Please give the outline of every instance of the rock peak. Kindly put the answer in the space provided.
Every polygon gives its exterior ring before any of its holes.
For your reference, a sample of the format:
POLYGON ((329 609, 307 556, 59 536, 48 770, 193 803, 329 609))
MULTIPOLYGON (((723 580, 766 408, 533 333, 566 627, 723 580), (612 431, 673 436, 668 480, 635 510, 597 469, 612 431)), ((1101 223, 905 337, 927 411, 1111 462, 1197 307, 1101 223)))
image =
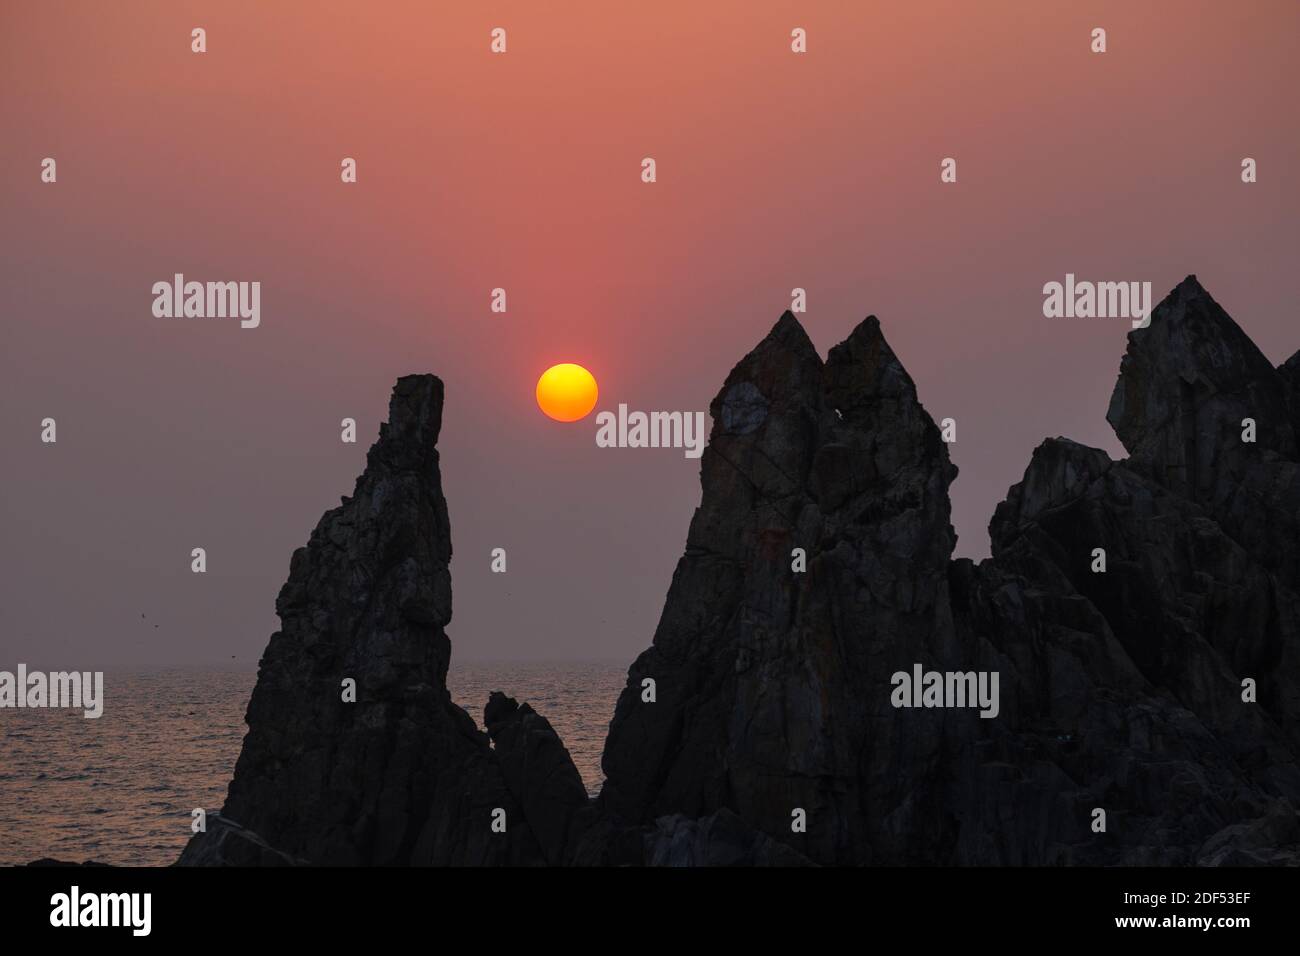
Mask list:
POLYGON ((737 366, 743 365, 749 360, 759 356, 785 355, 797 362, 815 362, 820 365, 821 360, 814 345, 803 326, 791 311, 786 310, 763 338, 737 366))
POLYGON ((815 349, 804 328, 792 311, 785 310, 764 339, 782 343, 792 348, 801 349, 812 349, 815 354, 815 349))
POLYGON ((869 800, 867 778, 888 777, 878 731, 890 708, 886 699, 862 689, 888 685, 884 662, 900 655, 929 656, 930 641, 950 629, 945 588, 953 542, 946 488, 954 472, 935 424, 917 401, 913 383, 886 342, 875 317, 868 317, 822 362, 790 314, 733 369, 713 405, 715 427, 701 466, 702 495, 652 645, 633 665, 612 722, 602 761, 607 779, 599 802, 609 818, 627 826, 649 826, 664 817, 741 819, 806 857, 822 862, 863 862, 868 856, 875 815, 860 812, 869 800), (790 807, 803 807, 821 822, 804 836, 789 831, 790 807), (641 699, 644 679, 655 680, 659 696, 652 707, 641 699), (806 573, 790 570, 799 553, 807 559, 806 573))
POLYGON ((1300 463, 1293 458, 1300 359, 1275 370, 1191 275, 1154 310, 1152 326, 1132 332, 1109 416, 1132 456, 1123 462, 1064 438, 1044 441, 994 517, 987 561, 951 560, 948 449, 873 315, 821 359, 790 312, 731 371, 713 403, 714 429, 700 463, 701 495, 651 646, 632 664, 604 745, 605 788, 592 803, 558 734, 530 705, 495 692, 484 709, 485 735, 447 694, 450 539, 436 461, 443 387, 432 375, 401 378, 354 498, 326 515, 293 561, 248 713, 248 733, 225 807, 187 847, 182 863, 615 864, 1112 864, 1293 863, 1300 859, 1300 527, 1300 463), (1103 840, 1090 830, 1089 813, 1104 805, 1120 824, 1103 840), (1258 421, 1259 441, 1242 440, 1242 417, 1258 421), (339 703, 340 682, 355 681, 355 699, 339 703))
MULTIPOLYGON (((186 848, 180 863, 205 865, 292 862, 333 865, 385 865, 543 862, 566 834, 546 813, 548 847, 542 848, 502 769, 527 762, 509 744, 493 749, 469 716, 452 702, 445 683, 451 648, 444 628, 451 618, 450 532, 436 449, 443 407, 443 384, 433 374, 400 377, 393 389, 389 414, 350 499, 321 517, 306 546, 295 551, 276 605, 282 628, 269 639, 246 715, 248 729, 223 810, 186 848), (487 824, 492 807, 504 809, 520 836, 509 842, 494 840, 487 824)), ((494 700, 491 720, 512 726, 527 718, 527 734, 507 736, 546 756, 548 774, 563 782, 562 825, 586 796, 566 751, 544 737, 550 726, 528 706, 494 700)), ((513 773, 511 780, 532 784, 526 773, 513 773)))
POLYGON ((1196 274, 1192 273, 1179 282, 1171 292, 1169 296, 1178 299, 1186 299, 1195 297, 1199 295, 1210 295, 1200 282, 1196 274))
POLYGON ((1211 500, 1225 481, 1238 480, 1245 465, 1262 447, 1294 461, 1296 454, 1296 438, 1283 379, 1244 332, 1192 275, 1186 279, 1153 309, 1149 327, 1131 330, 1106 417, 1135 463, 1162 484, 1197 501, 1211 500), (1240 439, 1245 418, 1257 422, 1256 442, 1248 447, 1240 439))
POLYGON ((430 374, 414 374, 401 377, 396 382, 390 399, 388 421, 380 425, 380 437, 368 453, 368 467, 382 462, 395 469, 416 469, 436 467, 437 459, 436 446, 440 432, 444 399, 444 385, 437 376, 430 374))

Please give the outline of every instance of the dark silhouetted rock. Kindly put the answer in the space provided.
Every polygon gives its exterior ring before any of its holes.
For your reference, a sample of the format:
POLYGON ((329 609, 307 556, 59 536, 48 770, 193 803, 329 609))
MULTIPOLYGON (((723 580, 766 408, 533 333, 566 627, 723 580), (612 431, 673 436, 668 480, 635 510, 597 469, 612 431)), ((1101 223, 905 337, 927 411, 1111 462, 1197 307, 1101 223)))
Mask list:
POLYGON ((1295 460, 1296 446, 1283 379, 1240 328, 1191 275, 1187 277, 1154 309, 1149 327, 1132 330, 1106 417, 1133 458, 1153 469, 1156 480, 1182 496, 1198 502, 1214 501, 1224 481, 1239 473, 1248 458, 1241 442, 1242 420, 1249 417, 1259 422, 1257 446, 1295 460))
POLYGON ((822 363, 790 314, 732 372, 713 406, 714 430, 702 461, 702 495, 652 646, 634 662, 605 747, 604 830, 588 830, 582 850, 641 826, 654 863, 756 862, 727 838, 715 853, 703 833, 726 814, 819 863, 1150 864, 1295 860, 1300 626, 1293 576, 1300 556, 1293 369, 1276 370, 1191 277, 1156 308, 1150 328, 1133 331, 1108 416, 1133 457, 1124 463, 1062 438, 1045 442, 992 519, 993 558, 953 561, 946 486, 956 473, 905 372, 869 318, 822 363), (918 663, 928 670, 1000 674, 1000 710, 991 720, 969 709, 892 707, 891 676, 918 663), (807 572, 792 572, 792 548, 807 550, 807 572), (1259 703, 1242 701, 1245 678, 1258 682, 1259 703), (1242 442, 1245 418, 1256 421, 1258 442, 1242 442), (806 812, 807 833, 792 832, 791 814, 806 812), (1097 807, 1108 814, 1104 833, 1091 828, 1097 807), (1106 572, 1092 570, 1096 548, 1105 549, 1106 572), (655 702, 643 699, 645 680, 654 680, 655 702))
POLYGON ((547 861, 556 864, 564 862, 566 848, 579 812, 589 804, 586 788, 568 752, 548 721, 527 704, 521 704, 499 692, 494 692, 485 708, 484 720, 508 788, 520 805, 525 819, 537 840, 547 861))
POLYGON ((1155 308, 1149 329, 1133 329, 1107 416, 1131 456, 1125 461, 1060 437, 1043 442, 990 521, 991 558, 954 561, 947 488, 956 475, 945 444, 873 317, 822 359, 790 313, 732 370, 712 404, 713 430, 701 461, 701 495, 652 645, 632 664, 605 742, 603 793, 592 803, 562 742, 542 715, 498 692, 487 701, 484 735, 447 694, 450 544, 435 452, 442 388, 431 375, 403 378, 354 496, 326 515, 294 562, 277 606, 283 625, 266 651, 248 715, 249 731, 225 808, 187 848, 182 863, 570 864, 595 866, 798 865, 816 864, 1193 865, 1300 864, 1300 455, 1300 354, 1276 370, 1192 276, 1155 308), (996 706, 894 706, 895 675, 914 670, 998 676, 996 706), (357 703, 339 702, 343 679, 357 680, 357 703), (490 831, 495 810, 506 811, 508 833, 490 831))
POLYGON ((714 428, 702 461, 702 494, 652 647, 635 662, 617 708, 604 754, 605 783, 600 805, 618 821, 649 826, 662 816, 706 817, 725 809, 819 863, 856 863, 926 854, 942 836, 925 821, 941 808, 929 801, 943 772, 939 712, 913 710, 910 721, 896 721, 889 700, 890 673, 947 652, 953 631, 947 597, 948 564, 954 541, 946 487, 956 474, 936 427, 917 401, 914 386, 882 336, 875 317, 865 320, 823 363, 793 316, 787 312, 761 344, 732 371, 712 407, 714 428), (794 548, 807 551, 807 573, 791 573, 794 548), (791 832, 796 808, 807 814, 807 833, 791 832), (644 680, 655 681, 656 702, 642 702, 644 680))
POLYGON ((1300 350, 1278 368, 1278 374, 1282 380, 1288 409, 1294 430, 1296 435, 1297 445, 1300 446, 1300 350))
POLYGON ((32 867, 36 867, 47 868, 51 867, 64 868, 78 868, 82 867, 93 868, 106 868, 110 866, 109 864, 89 860, 79 863, 68 861, 63 861, 52 858, 41 858, 25 865, 32 867))
POLYGON ((182 866, 204 866, 215 865, 238 866, 289 866, 310 865, 308 860, 294 858, 275 849, 259 836, 218 813, 208 815, 206 824, 207 830, 203 835, 190 841, 176 864, 182 866))
POLYGON ((1155 308, 1149 328, 1132 330, 1107 417, 1130 455, 1129 468, 1143 473, 1178 496, 1204 506, 1225 531, 1268 568, 1278 571, 1289 588, 1300 589, 1300 508, 1300 468, 1293 412, 1294 380, 1274 369, 1254 344, 1191 275, 1155 308), (1255 441, 1244 441, 1248 420, 1254 423, 1255 441))
POLYGON ((1293 665, 1300 614, 1297 598, 1218 525, 1201 506, 1177 496, 1122 464, 1111 463, 1103 452, 1057 438, 1038 448, 1021 484, 1013 488, 991 524, 994 558, 999 561, 1020 542, 1041 562, 1050 564, 1103 614, 1135 666, 1154 686, 1166 688, 1237 752, 1235 758, 1243 768, 1261 767, 1300 783, 1292 755, 1279 733, 1300 744, 1300 669, 1293 665), (1260 704, 1243 707, 1240 681, 1248 676, 1259 682, 1260 704), (1092 571, 1096 547, 1105 551, 1106 572, 1092 571))
POLYGON ((443 406, 443 384, 430 374, 400 378, 393 393, 388 416, 352 496, 321 518, 306 547, 296 551, 276 606, 282 625, 265 651, 247 714, 248 731, 218 824, 193 838, 182 863, 443 864, 521 864, 545 862, 485 735, 451 699, 445 683, 451 648, 444 629, 451 617, 450 536, 436 448, 443 406), (492 812, 506 810, 507 834, 491 832, 492 812), (355 702, 343 701, 343 684, 355 680, 355 702))

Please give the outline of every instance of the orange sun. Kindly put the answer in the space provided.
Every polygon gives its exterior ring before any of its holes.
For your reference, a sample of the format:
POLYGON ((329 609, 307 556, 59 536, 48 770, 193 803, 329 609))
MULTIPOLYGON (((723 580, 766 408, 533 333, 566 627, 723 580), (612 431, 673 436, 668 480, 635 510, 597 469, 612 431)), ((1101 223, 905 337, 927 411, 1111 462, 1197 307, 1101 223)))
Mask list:
POLYGON ((539 379, 536 388, 536 399, 541 410, 552 419, 563 422, 573 422, 585 417, 594 409, 599 392, 596 381, 588 370, 578 364, 564 363, 549 367, 539 379))

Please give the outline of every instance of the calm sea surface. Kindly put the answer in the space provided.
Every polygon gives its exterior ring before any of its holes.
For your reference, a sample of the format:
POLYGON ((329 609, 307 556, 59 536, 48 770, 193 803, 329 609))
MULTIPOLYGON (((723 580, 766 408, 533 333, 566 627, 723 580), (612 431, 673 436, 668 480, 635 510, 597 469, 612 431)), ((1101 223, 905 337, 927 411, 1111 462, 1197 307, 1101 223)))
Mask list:
MULTIPOLYGON (((72 710, 0 710, 0 865, 30 862, 44 856, 80 862, 89 859, 120 865, 167 865, 174 862, 190 835, 190 812, 197 807, 219 810, 245 733, 244 714, 256 673, 214 670, 105 675, 104 716, 91 720, 72 710)), ((482 726, 483 707, 491 691, 500 689, 547 717, 566 744, 592 795, 601 787, 600 755, 616 699, 624 684, 627 666, 613 663, 458 663, 453 660, 448 682, 453 698, 482 726)))

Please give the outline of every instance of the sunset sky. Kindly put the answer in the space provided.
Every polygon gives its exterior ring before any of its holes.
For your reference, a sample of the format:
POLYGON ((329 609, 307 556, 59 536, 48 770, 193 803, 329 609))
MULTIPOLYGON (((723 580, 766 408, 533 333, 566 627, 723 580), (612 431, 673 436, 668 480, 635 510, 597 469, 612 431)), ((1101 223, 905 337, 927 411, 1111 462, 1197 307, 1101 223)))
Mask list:
POLYGON ((107 668, 257 660, 275 624, 274 598, 319 515, 352 491, 398 375, 433 371, 447 383, 441 460, 452 525, 454 616, 449 629, 456 658, 631 658, 649 643, 699 494, 698 462, 676 450, 596 448, 594 415, 571 425, 545 418, 533 397, 539 374, 554 363, 579 362, 600 382, 598 409, 705 410, 728 372, 789 306, 792 287, 808 289, 803 324, 822 353, 874 313, 934 418, 956 418, 954 509, 958 555, 986 556, 988 519, 1043 437, 1063 435, 1122 454, 1104 418, 1129 326, 1125 320, 1046 320, 1041 287, 1064 278, 1151 281, 1156 300, 1193 272, 1276 365, 1300 347, 1297 321, 1300 5, 1293 2, 697 2, 69 3, 10 0, 0 5, 0 419, 5 483, 0 530, 0 666, 107 668), (261 325, 153 317, 151 285, 173 277, 262 282, 261 325), (358 443, 341 444, 339 420, 357 418, 358 443), (939 162, 957 158, 958 183, 939 183, 939 162), (190 573, 191 548, 207 549, 208 574, 190 573), (358 183, 340 183, 341 158, 357 159, 358 183), (489 31, 507 29, 508 53, 492 55, 489 31), (44 417, 58 420, 58 444, 39 442, 44 417), (808 54, 790 52, 792 28, 808 30, 808 54), (1241 183, 1241 158, 1257 159, 1259 182, 1241 183), (508 290, 508 313, 489 311, 492 288, 508 290), (1105 27, 1109 51, 1090 53, 1090 30, 1105 27), (205 27, 209 52, 192 54, 190 30, 205 27), (58 183, 40 182, 42 158, 57 159, 58 183), (488 570, 496 547, 509 553, 506 575, 488 570), (640 182, 645 156, 656 158, 658 182, 640 182))

